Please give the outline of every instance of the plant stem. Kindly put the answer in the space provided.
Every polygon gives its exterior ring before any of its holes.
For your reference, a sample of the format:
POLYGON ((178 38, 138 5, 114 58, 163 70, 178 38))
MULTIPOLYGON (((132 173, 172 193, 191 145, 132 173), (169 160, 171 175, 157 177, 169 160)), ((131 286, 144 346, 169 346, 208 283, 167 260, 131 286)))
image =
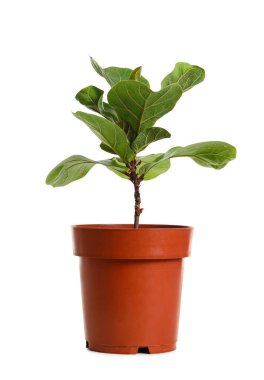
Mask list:
POLYGON ((137 229, 139 228, 139 221, 140 215, 142 211, 140 207, 141 202, 140 191, 140 183, 137 179, 135 182, 134 180, 134 192, 135 206, 134 223, 134 228, 137 229))
POLYGON ((129 178, 133 184, 134 186, 134 198, 135 202, 134 211, 135 209, 134 218, 134 229, 138 229, 139 227, 139 222, 140 214, 141 214, 143 210, 144 209, 140 208, 141 203, 140 190, 140 184, 144 177, 138 176, 137 171, 137 167, 140 163, 140 161, 132 160, 127 166, 129 170, 129 178))

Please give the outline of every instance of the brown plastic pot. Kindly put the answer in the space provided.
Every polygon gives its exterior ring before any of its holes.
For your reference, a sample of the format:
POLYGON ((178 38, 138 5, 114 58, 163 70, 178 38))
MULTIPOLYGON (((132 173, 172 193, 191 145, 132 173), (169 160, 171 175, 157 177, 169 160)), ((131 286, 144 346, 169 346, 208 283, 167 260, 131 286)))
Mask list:
POLYGON ((174 350, 176 346, 179 318, 183 265, 183 258, 189 256, 192 232, 192 227, 165 225, 141 225, 138 230, 134 230, 132 225, 75 225, 73 229, 74 255, 80 256, 80 269, 86 346, 91 350, 108 353, 133 354, 139 352, 160 353, 174 350))

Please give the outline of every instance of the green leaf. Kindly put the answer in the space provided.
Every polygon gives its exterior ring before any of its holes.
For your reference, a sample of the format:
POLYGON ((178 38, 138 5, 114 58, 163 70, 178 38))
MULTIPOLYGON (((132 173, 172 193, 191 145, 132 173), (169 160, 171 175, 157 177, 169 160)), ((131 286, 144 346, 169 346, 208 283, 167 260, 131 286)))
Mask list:
POLYGON ((202 166, 217 169, 221 169, 227 165, 227 163, 236 158, 236 148, 229 144, 224 142, 218 141, 211 141, 207 142, 203 142, 194 144, 184 147, 176 147, 171 149, 164 155, 169 158, 176 157, 189 157, 193 159, 197 163, 202 166))
POLYGON ((150 155, 141 157, 137 157, 141 160, 141 164, 138 166, 139 174, 144 174, 144 180, 149 180, 153 179, 169 170, 170 166, 170 160, 168 159, 159 161, 160 157, 164 155, 162 154, 152 154, 150 155), (145 174, 144 168, 146 165, 150 165, 152 164, 155 163, 145 174))
POLYGON ((108 93, 108 102, 116 111, 120 119, 121 119, 127 122, 133 127, 136 132, 142 131, 153 126, 158 119, 173 109, 176 103, 182 95, 181 87, 177 84, 173 84, 157 92, 154 92, 144 84, 137 81, 128 80, 130 81, 122 81, 116 84, 108 93))
POLYGON ((182 62, 177 62, 172 72, 163 79, 161 83, 161 88, 164 88, 174 83, 178 83, 181 87, 183 92, 187 91, 204 80, 205 76, 205 72, 202 68, 197 66, 182 62))
POLYGON ((111 121, 117 123, 119 122, 119 119, 117 114, 115 110, 107 103, 103 102, 103 95, 99 98, 98 105, 99 113, 106 118, 111 121))
POLYGON ((108 104, 104 102, 103 101, 103 97, 104 91, 94 86, 89 86, 84 88, 77 93, 75 98, 83 105, 87 107, 87 108, 96 112, 100 114, 109 120, 113 121, 114 122, 118 122, 118 117, 114 109, 108 104))
POLYGON ((138 66, 140 67, 135 68, 130 75, 129 79, 132 80, 138 80, 136 81, 140 80, 142 68, 142 66, 138 66))
POLYGON ((103 143, 107 145, 118 155, 119 155, 124 162, 127 163, 133 160, 135 156, 129 145, 129 142, 126 135, 122 129, 117 125, 108 120, 96 115, 89 114, 79 111, 77 111, 74 116, 84 122, 91 130, 103 143))
POLYGON ((140 169, 139 174, 145 177, 149 171, 153 169, 156 165, 171 158, 178 157, 188 157, 192 158, 195 162, 202 166, 211 168, 216 169, 221 169, 227 165, 227 163, 236 158, 236 148, 229 144, 224 142, 216 141, 210 141, 208 142, 203 142, 194 144, 184 147, 176 147, 172 148, 164 154, 160 154, 160 156, 154 161, 141 166, 140 169))
POLYGON ((98 104, 99 100, 103 94, 104 92, 100 89, 94 86, 89 86, 84 88, 77 93, 75 97, 81 104, 86 106, 90 109, 95 110, 93 111, 99 112, 98 104))
POLYGON ((114 154, 116 153, 107 145, 103 143, 101 143, 100 146, 101 149, 109 153, 114 154))
POLYGON ((54 187, 61 187, 67 185, 72 182, 82 178, 91 170, 94 165, 99 164, 104 166, 119 176, 123 178, 128 179, 127 172, 127 166, 115 157, 107 160, 95 161, 80 155, 73 155, 64 160, 51 170, 46 179, 46 184, 51 185, 54 187))
POLYGON ((148 173, 145 174, 144 179, 145 180, 149 180, 153 179, 166 172, 170 169, 170 160, 165 160, 158 163, 149 170, 148 173))
POLYGON ((56 187, 64 186, 85 176, 92 168, 96 163, 96 162, 85 157, 80 155, 74 155, 64 160, 55 167, 48 175, 46 179, 46 184, 56 187))
MULTIPOLYGON (((105 77, 104 69, 99 65, 95 59, 92 59, 94 58, 90 56, 90 60, 91 64, 94 69, 100 76, 105 77)), ((108 82, 108 77, 107 80, 108 82)))
MULTIPOLYGON (((129 80, 133 70, 126 68, 113 67, 103 68, 91 57, 90 56, 92 66, 95 70, 100 76, 104 77, 111 87, 113 86, 120 81, 125 80, 129 80)), ((146 85, 149 86, 149 83, 142 75, 139 80, 146 85)))
POLYGON ((108 169, 116 174, 120 177, 126 179, 128 179, 128 170, 125 164, 118 159, 119 158, 114 157, 114 158, 107 160, 103 160, 99 162, 100 164, 104 165, 108 169))
POLYGON ((130 124, 124 121, 123 121, 118 124, 119 126, 120 124, 120 126, 123 130, 127 136, 128 139, 130 143, 132 143, 136 137, 137 135, 136 131, 130 126, 130 124))
POLYGON ((145 131, 139 133, 136 138, 133 142, 131 146, 132 149, 137 153, 143 150, 150 144, 154 142, 165 138, 169 138, 171 136, 169 132, 166 130, 162 128, 156 127, 152 127, 154 128, 150 128, 145 131))

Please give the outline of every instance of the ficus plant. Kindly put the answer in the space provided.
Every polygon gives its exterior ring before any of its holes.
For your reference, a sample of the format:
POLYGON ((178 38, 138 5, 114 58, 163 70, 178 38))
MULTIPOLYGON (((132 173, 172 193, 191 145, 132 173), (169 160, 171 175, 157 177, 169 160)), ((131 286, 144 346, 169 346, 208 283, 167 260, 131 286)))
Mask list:
POLYGON ((152 91, 148 80, 141 75, 142 68, 138 67, 133 70, 127 68, 111 67, 103 68, 91 57, 91 63, 96 72, 106 80, 111 88, 107 95, 107 103, 104 98, 104 91, 95 86, 89 86, 82 89, 77 93, 76 98, 81 104, 94 113, 78 111, 72 114, 87 125, 90 129, 101 141, 100 148, 113 156, 112 158, 96 161, 81 155, 73 155, 60 162, 47 176, 46 183, 55 187, 64 186, 83 177, 97 164, 102 165, 122 178, 131 181, 134 187, 134 228, 137 229, 139 225, 139 218, 142 211, 140 193, 140 185, 142 181, 153 179, 167 171, 170 167, 170 159, 177 157, 189 157, 198 164, 207 168, 222 169, 228 162, 236 157, 236 148, 225 142, 215 141, 200 142, 183 147, 179 146, 173 147, 164 153, 153 154, 142 156, 141 152, 151 144, 159 140, 172 137, 166 129, 156 126, 156 122, 163 116, 172 110, 180 98, 182 94, 203 81, 205 77, 205 71, 200 67, 182 62, 177 63, 172 71, 162 80, 160 90, 156 92, 152 91))

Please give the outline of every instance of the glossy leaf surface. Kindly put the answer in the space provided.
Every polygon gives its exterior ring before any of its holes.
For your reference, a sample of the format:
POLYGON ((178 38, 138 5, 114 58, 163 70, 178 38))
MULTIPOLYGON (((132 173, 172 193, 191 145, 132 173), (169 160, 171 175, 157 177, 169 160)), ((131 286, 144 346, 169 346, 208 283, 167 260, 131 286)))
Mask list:
POLYGON ((201 67, 193 65, 183 62, 177 62, 172 72, 163 79, 161 83, 161 88, 164 88, 174 83, 178 83, 181 87, 183 92, 187 91, 204 80, 205 76, 205 71, 201 67))
POLYGON ((84 122, 91 130, 102 142, 108 146, 126 163, 131 161, 134 157, 134 153, 131 149, 127 137, 125 133, 119 126, 114 123, 99 116, 94 115, 85 113, 78 110, 74 115, 74 116, 84 122))
POLYGON ((108 93, 108 102, 116 111, 120 119, 129 123, 137 133, 145 130, 153 126, 158 119, 173 109, 176 103, 182 95, 181 87, 177 84, 173 84, 157 92, 154 92, 145 85, 137 81, 133 81, 122 81, 115 85, 108 93))

